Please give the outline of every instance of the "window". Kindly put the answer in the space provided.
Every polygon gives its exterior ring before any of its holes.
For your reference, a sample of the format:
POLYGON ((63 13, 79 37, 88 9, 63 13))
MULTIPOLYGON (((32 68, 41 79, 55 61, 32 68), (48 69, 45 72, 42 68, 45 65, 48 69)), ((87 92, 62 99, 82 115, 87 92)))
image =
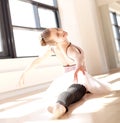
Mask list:
POLYGON ((46 28, 53 27, 57 27, 57 24, 55 18, 55 13, 51 10, 40 8, 38 10, 39 14, 41 27, 48 27, 46 28), (51 22, 47 21, 50 19, 51 22), (48 16, 45 16, 46 15, 48 16))
POLYGON ((33 5, 29 3, 27 3, 17 0, 9 0, 10 5, 10 9, 12 21, 12 25, 14 26, 14 25, 18 26, 27 27, 31 27, 35 28, 36 27, 35 22, 34 14, 33 5))
POLYGON ((120 15, 115 12, 112 12, 111 10, 110 15, 111 21, 113 30, 114 38, 115 38, 115 42, 118 54, 119 62, 120 60, 120 15))
MULTIPOLYGON (((9 35, 6 40, 6 44, 2 44, 4 43, 3 33, 1 33, 1 28, 0 30, 0 57, 2 52, 4 51, 4 55, 8 53, 6 46, 7 47, 8 45, 8 50, 10 49, 11 52, 10 57, 25 57, 38 56, 39 54, 42 50, 40 52, 40 44, 39 40, 40 34, 45 28, 59 27, 58 11, 57 4, 56 0, 2 0, 2 2, 4 5, 5 6, 4 11, 9 13, 5 14, 3 14, 4 16, 7 15, 6 22, 8 21, 9 26, 7 26, 7 31, 9 35)), ((2 11, 0 11, 0 16, 1 18, 2 11)), ((1 20, 0 18, 0 24, 2 23, 1 20)))
POLYGON ((114 36, 117 49, 118 52, 120 52, 120 15, 114 12, 110 12, 110 16, 112 25, 113 31, 114 36))

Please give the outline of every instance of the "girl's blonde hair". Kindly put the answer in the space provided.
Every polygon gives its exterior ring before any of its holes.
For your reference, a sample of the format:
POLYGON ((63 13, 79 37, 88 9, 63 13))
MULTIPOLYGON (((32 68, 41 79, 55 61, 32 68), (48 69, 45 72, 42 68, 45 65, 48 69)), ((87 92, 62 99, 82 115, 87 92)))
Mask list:
POLYGON ((47 29, 46 30, 45 29, 41 35, 41 41, 40 42, 41 46, 46 46, 47 45, 47 41, 50 35, 50 31, 51 30, 47 29))

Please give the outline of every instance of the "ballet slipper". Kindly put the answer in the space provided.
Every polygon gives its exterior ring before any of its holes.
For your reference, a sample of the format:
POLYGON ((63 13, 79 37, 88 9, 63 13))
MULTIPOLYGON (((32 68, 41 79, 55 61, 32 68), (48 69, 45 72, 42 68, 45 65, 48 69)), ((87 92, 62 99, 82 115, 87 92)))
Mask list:
POLYGON ((64 115, 66 111, 66 108, 62 105, 58 103, 56 103, 56 105, 54 107, 50 106, 48 107, 48 111, 53 114, 53 119, 57 119, 64 115))

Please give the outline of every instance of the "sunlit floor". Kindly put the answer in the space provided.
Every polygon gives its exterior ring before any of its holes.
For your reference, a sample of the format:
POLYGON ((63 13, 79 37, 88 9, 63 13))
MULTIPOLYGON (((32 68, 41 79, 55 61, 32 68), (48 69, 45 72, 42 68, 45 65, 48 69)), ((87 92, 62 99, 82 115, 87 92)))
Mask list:
POLYGON ((96 76, 94 77, 98 79, 99 79, 112 83, 114 91, 110 94, 108 95, 104 95, 86 94, 86 95, 82 100, 75 104, 71 105, 69 110, 61 119, 57 120, 52 120, 52 116, 46 109, 49 102, 45 99, 41 98, 43 97, 43 92, 35 93, 32 94, 27 96, 13 98, 5 101, 0 104, 0 123, 49 123, 53 122, 64 123, 90 123, 120 123, 120 72, 118 71, 113 73, 96 76))

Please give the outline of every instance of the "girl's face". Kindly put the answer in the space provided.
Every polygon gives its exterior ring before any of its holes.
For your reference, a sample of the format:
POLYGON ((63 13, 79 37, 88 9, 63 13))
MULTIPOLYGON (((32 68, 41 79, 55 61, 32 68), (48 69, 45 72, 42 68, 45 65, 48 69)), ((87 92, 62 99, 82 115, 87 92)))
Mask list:
POLYGON ((49 39, 54 41, 58 43, 61 42, 65 41, 67 38, 67 32, 64 31, 60 28, 50 28, 49 31, 50 29, 50 34, 49 39))
POLYGON ((44 46, 47 45, 51 45, 52 46, 56 45, 56 44, 67 40, 67 32, 64 31, 60 28, 48 28, 50 29, 46 29, 42 34, 41 36, 42 38, 43 43, 44 41, 44 46))

